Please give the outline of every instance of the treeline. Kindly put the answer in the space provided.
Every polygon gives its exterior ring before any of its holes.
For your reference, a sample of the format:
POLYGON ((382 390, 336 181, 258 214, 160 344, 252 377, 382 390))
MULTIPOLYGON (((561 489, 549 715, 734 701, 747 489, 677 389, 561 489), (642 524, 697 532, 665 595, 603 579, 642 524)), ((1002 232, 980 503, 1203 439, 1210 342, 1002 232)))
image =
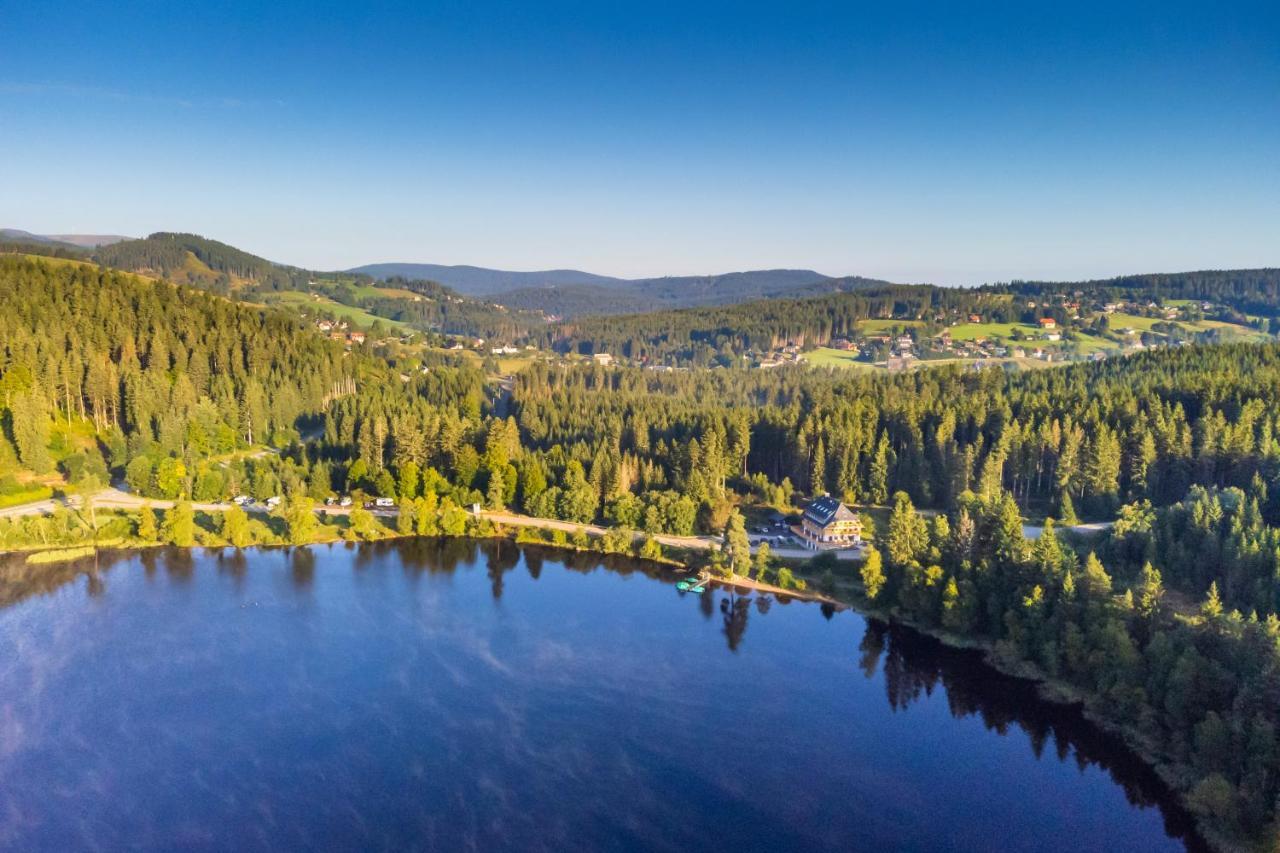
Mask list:
POLYGON ((921 285, 892 285, 804 299, 771 299, 728 306, 667 311, 635 315, 583 318, 548 329, 543 335, 543 344, 561 351, 588 354, 603 352, 651 364, 722 366, 740 363, 740 356, 749 352, 771 351, 789 343, 805 346, 828 344, 833 338, 853 336, 860 319, 944 319, 956 313, 980 312, 993 321, 1004 322, 1019 318, 1009 295, 921 285))
POLYGON ((1021 296, 1034 296, 1048 292, 1080 293, 1112 302, 1138 297, 1160 302, 1175 299, 1203 300, 1228 305, 1245 314, 1258 314, 1273 317, 1280 315, 1280 269, 1264 268, 1245 270, 1211 270, 1179 273, 1134 275, 1082 282, 1015 281, 1005 285, 995 285, 992 289, 1003 289, 1021 296))
MULTIPOLYGON (((1159 506, 1181 500, 1191 485, 1248 487, 1257 475, 1269 485, 1276 477, 1278 412, 1268 403, 1280 382, 1280 348, 1241 345, 1182 349, 1063 369, 1013 374, 940 369, 890 377, 800 370, 658 372, 533 366, 518 376, 513 408, 525 443, 540 453, 569 453, 589 467, 597 455, 615 470, 613 495, 634 485, 675 489, 700 501, 727 484, 763 493, 786 482, 803 494, 829 492, 851 502, 884 503, 892 492, 905 489, 919 505, 948 509, 968 489, 988 495, 1007 488, 1023 507, 1075 521, 1077 514, 1108 518, 1123 503, 1147 498, 1159 506)), ((1280 514, 1274 488, 1263 509, 1269 519, 1280 514)))

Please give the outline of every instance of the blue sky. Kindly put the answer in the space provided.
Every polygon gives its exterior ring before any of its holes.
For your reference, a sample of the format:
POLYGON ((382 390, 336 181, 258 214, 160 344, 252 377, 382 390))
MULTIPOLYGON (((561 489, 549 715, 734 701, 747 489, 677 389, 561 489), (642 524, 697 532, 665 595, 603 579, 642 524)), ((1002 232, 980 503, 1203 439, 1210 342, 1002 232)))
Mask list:
POLYGON ((0 225, 42 232, 195 231, 279 260, 317 268, 409 260, 529 269, 567 266, 633 277, 786 266, 948 284, 1035 277, 1075 278, 1145 271, 1280 265, 1280 11, 1276 4, 902 3, 282 3, 9 3, 0 23, 0 225))

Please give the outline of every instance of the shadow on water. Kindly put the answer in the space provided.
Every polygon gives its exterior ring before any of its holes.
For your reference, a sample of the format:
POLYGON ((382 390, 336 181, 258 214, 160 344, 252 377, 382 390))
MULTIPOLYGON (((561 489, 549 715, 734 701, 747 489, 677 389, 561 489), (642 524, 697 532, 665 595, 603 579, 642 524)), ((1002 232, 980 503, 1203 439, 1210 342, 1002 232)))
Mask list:
MULTIPOLYGON (((1078 707, 1048 702, 1039 696, 1034 683, 994 671, 975 651, 952 648, 911 629, 868 618, 851 664, 869 680, 882 673, 887 705, 896 713, 942 689, 952 718, 977 718, 987 730, 1006 735, 1016 728, 1024 732, 1037 759, 1069 760, 1082 770, 1095 766, 1107 771, 1135 807, 1160 809, 1166 833, 1196 852, 1208 849, 1194 829, 1193 821, 1159 777, 1120 740, 1089 722, 1078 707)), ((317 584, 317 561, 329 548, 354 549, 354 567, 357 573, 378 565, 382 557, 396 556, 403 573, 412 581, 424 575, 451 575, 470 566, 483 566, 495 604, 501 603, 507 574, 523 566, 529 578, 538 581, 548 560, 578 574, 603 571, 624 575, 638 574, 670 582, 676 575, 665 567, 624 557, 517 544, 507 540, 409 539, 358 544, 339 544, 269 550, 283 551, 292 587, 303 593, 317 584)), ((150 581, 163 577, 176 586, 191 584, 196 568, 196 550, 160 549, 126 552, 105 551, 94 557, 63 563, 28 566, 23 555, 0 555, 0 611, 34 597, 51 595, 84 577, 86 592, 95 598, 104 594, 112 568, 136 559, 150 581)), ((774 607, 796 605, 792 599, 712 589, 698 597, 697 610, 707 621, 719 615, 728 651, 737 654, 752 618, 766 618, 774 607)), ((248 575, 254 550, 226 549, 209 549, 217 572, 240 585, 248 575)), ((831 620, 836 610, 822 605, 822 615, 831 620)))
POLYGON ((953 718, 978 718, 987 729, 1006 736, 1014 726, 1026 733, 1035 756, 1042 760, 1049 749, 1059 762, 1073 761, 1081 771, 1093 765, 1106 770, 1124 792, 1130 805, 1160 808, 1166 834, 1183 841, 1191 852, 1209 850, 1194 828, 1193 820, 1158 776, 1121 739, 1098 728, 1086 719, 1079 707, 1049 702, 1040 697, 1034 682, 1001 674, 984 662, 977 651, 952 648, 931 637, 905 627, 868 618, 859 648, 858 664, 864 676, 871 680, 882 667, 887 704, 897 712, 943 688, 953 718))

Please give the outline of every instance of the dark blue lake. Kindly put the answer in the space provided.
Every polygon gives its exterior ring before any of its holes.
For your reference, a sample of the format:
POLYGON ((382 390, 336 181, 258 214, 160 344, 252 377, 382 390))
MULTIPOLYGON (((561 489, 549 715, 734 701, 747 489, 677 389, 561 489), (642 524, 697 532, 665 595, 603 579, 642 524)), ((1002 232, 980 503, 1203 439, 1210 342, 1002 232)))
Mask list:
POLYGON ((1028 686, 919 635, 807 603, 679 593, 670 578, 639 563, 517 547, 509 542, 412 541, 286 550, 133 553, 70 566, 34 567, 0 561, 0 848, 16 850, 144 849, 527 850, 1180 850, 1190 846, 1186 818, 1148 770, 1071 709, 1042 703, 1028 686))

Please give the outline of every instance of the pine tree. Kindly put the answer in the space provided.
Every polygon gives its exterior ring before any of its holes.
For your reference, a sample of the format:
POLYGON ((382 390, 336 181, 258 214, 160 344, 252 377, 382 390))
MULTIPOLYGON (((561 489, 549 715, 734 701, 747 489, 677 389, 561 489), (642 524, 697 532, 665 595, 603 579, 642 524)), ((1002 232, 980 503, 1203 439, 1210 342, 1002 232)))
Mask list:
POLYGON ((904 492, 897 492, 894 497, 894 507, 890 517, 886 542, 890 565, 897 567, 903 567, 918 560, 928 548, 928 533, 927 522, 919 516, 909 496, 904 492))
POLYGON ((754 568, 755 579, 760 582, 766 582, 772 561, 771 549, 768 542, 761 542, 757 549, 753 562, 754 568))
POLYGON ((488 486, 486 496, 487 505, 492 509, 499 510, 504 508, 504 502, 505 492, 502 474, 499 470, 492 470, 490 473, 488 486))
POLYGON ((1219 594, 1218 586, 1216 580, 1211 583, 1205 600, 1202 604, 1200 610, 1202 616, 1208 621, 1212 622, 1217 620, 1223 615, 1223 606, 1219 594))
POLYGON ((722 542, 722 551, 727 559, 726 567, 731 574, 745 577, 749 575, 752 563, 749 539, 742 514, 735 509, 730 514, 726 524, 722 542))
POLYGON ((1160 572, 1153 567, 1148 561, 1143 567, 1139 585, 1139 591, 1136 606, 1138 613, 1146 619, 1151 620, 1157 616, 1163 599, 1163 584, 1160 572))

